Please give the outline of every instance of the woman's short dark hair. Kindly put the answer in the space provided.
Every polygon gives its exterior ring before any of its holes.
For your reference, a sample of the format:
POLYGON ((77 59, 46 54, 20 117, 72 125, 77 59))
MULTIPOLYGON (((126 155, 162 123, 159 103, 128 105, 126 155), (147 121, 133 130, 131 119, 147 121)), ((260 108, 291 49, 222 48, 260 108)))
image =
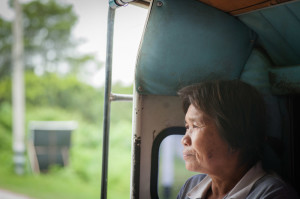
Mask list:
POLYGON ((241 150, 241 157, 240 155, 241 164, 247 164, 251 166, 262 159, 264 141, 265 139, 265 126, 266 124, 265 119, 266 115, 264 99, 260 93, 252 86, 239 80, 218 80, 214 81, 207 81, 182 88, 178 93, 182 99, 184 112, 186 113, 190 105, 192 104, 198 109, 202 111, 209 116, 216 122, 220 135, 229 145, 233 149, 241 150))

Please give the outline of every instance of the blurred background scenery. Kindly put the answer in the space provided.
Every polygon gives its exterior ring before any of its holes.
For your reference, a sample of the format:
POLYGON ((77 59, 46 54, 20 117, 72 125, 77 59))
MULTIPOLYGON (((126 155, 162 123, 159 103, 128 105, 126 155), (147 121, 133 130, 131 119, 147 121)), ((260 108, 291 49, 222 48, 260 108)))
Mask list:
MULTIPOLYGON (((100 198, 102 140, 103 103, 104 89, 104 73, 108 0, 19 0, 22 9, 21 14, 21 23, 22 29, 23 57, 21 65, 23 69, 22 78, 17 78, 14 68, 17 63, 13 53, 17 41, 13 27, 17 14, 15 6, 15 0, 0 0, 0 189, 22 194, 34 199, 77 199, 87 199, 100 198), (56 164, 46 167, 39 165, 40 169, 35 169, 34 161, 38 157, 41 161, 43 157, 37 153, 44 153, 42 148, 32 146, 33 140, 39 141, 38 137, 34 137, 31 125, 33 121, 71 121, 75 123, 75 127, 69 130, 70 140, 66 139, 67 148, 63 156, 63 165, 56 164), (16 156, 17 147, 13 145, 14 138, 13 134, 16 115, 23 115, 24 125, 18 125, 24 132, 24 142, 25 148, 24 157, 24 169, 18 171, 15 166, 16 156), (14 85, 17 81, 24 89, 24 95, 17 95, 19 101, 24 103, 24 110, 19 114, 15 112, 14 101, 17 96, 13 93, 14 85), (28 147, 33 147, 35 154, 28 147)), ((128 6, 117 10, 116 15, 114 42, 114 52, 112 78, 113 84, 112 93, 132 94, 133 90, 134 64, 148 10, 133 6, 128 6)), ((131 131, 132 107, 132 102, 113 102, 111 109, 110 145, 109 154, 108 185, 108 198, 129 198, 130 192, 131 131)), ((59 148, 53 148, 55 154, 59 148)), ((42 138, 39 143, 45 142, 42 138)), ((55 138, 59 143, 60 138, 55 138)))

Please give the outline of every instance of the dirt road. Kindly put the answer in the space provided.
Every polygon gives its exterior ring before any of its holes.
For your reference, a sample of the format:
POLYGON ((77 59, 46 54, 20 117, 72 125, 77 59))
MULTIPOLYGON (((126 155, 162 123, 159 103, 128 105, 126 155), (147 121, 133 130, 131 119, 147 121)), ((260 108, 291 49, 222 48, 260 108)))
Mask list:
POLYGON ((26 196, 22 196, 24 195, 14 193, 6 190, 0 189, 0 199, 32 199, 26 196))

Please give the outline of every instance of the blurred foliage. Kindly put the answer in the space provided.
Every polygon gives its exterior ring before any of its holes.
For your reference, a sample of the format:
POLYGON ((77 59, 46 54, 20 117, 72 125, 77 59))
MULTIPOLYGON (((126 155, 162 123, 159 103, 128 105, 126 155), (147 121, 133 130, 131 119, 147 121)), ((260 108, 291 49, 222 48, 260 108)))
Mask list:
MULTIPOLYGON (((23 2, 24 50, 26 114, 26 142, 29 136, 28 128, 30 121, 58 121, 73 120, 78 122, 78 128, 72 132, 72 144, 70 152, 70 164, 64 168, 53 166, 47 174, 32 174, 27 160, 26 174, 18 177, 14 172, 12 148, 12 108, 11 51, 13 42, 11 22, 0 17, 0 151, 0 187, 20 193, 26 194, 34 198, 42 199, 59 198, 64 199, 99 198, 101 177, 102 131, 104 92, 104 88, 95 88, 78 80, 83 77, 89 77, 103 65, 93 54, 83 54, 76 51, 76 47, 81 41, 72 37, 71 32, 77 21, 77 17, 74 13, 72 6, 55 0, 35 0, 23 2)), ((124 198, 124 194, 129 197, 130 187, 131 120, 132 108, 132 102, 112 102, 111 109, 110 154, 109 160, 108 181, 109 190, 107 198, 124 198)), ((112 90, 116 93, 132 94, 132 86, 125 87, 120 84, 114 84, 112 90)))
MULTIPOLYGON (((79 39, 72 38, 72 30, 78 19, 73 10, 72 5, 60 3, 62 1, 50 0, 34 0, 22 4, 23 10, 22 16, 23 20, 24 65, 26 69, 35 70, 37 73, 42 74, 46 72, 73 73, 85 72, 89 71, 90 74, 94 72, 87 69, 91 63, 95 66, 94 70, 98 69, 102 66, 101 62, 97 60, 93 54, 83 54, 76 51, 76 47, 83 42, 79 39)), ((11 59, 11 55, 13 42, 12 25, 12 21, 8 21, 0 17, 0 77, 2 77, 10 74, 12 66, 11 59)))
MULTIPOLYGON (((67 5, 61 4, 53 0, 46 1, 33 1, 23 5, 23 20, 24 34, 25 54, 25 58, 28 58, 27 63, 35 56, 43 57, 41 65, 46 66, 51 62, 52 65, 57 65, 68 53, 75 44, 72 40, 71 33, 72 28, 77 21, 77 17, 74 13, 71 5, 67 5)), ((35 63, 31 63, 32 67, 35 63)))
POLYGON ((43 106, 48 105, 52 107, 59 107, 69 111, 71 110, 80 112, 85 119, 86 120, 92 122, 96 122, 100 120, 100 114, 102 111, 102 106, 101 102, 103 98, 103 94, 98 90, 92 87, 85 84, 80 83, 76 77, 71 75, 63 78, 55 74, 47 74, 43 76, 37 76, 32 73, 26 73, 26 101, 28 106, 43 106))
MULTIPOLYGON (((97 89, 81 82, 71 75, 62 77, 56 74, 46 74, 42 76, 37 76, 33 72, 27 71, 25 76, 26 104, 26 122, 27 140, 30 132, 28 132, 28 125, 30 121, 73 120, 78 121, 78 127, 72 134, 72 145, 70 153, 70 165, 64 168, 53 166, 47 175, 43 174, 39 175, 32 175, 29 164, 27 164, 27 173, 21 177, 14 174, 13 169, 11 142, 12 140, 12 118, 11 95, 6 93, 11 90, 11 78, 7 77, 0 80, 0 121, 0 160, 1 164, 0 169, 0 187, 28 195, 37 199, 60 198, 66 199, 71 198, 99 198, 101 177, 102 133, 103 107, 103 98, 104 88, 97 89)), ((109 187, 108 198, 122 198, 127 194, 129 198, 130 186, 131 136, 131 125, 132 103, 128 102, 113 102, 111 113, 110 150, 108 177, 108 185, 109 187)), ((132 93, 132 86, 125 87, 120 84, 117 84, 112 86, 114 91, 120 93, 132 93)))
POLYGON ((0 17, 0 59, 0 77, 6 74, 9 74, 10 70, 11 62, 11 50, 12 52, 11 46, 12 40, 11 23, 7 21, 6 21, 0 17))
POLYGON ((1 145, 0 143, 0 148, 1 152, 3 150, 11 149, 12 144, 11 139, 12 122, 11 120, 12 116, 11 111, 11 107, 10 103, 4 102, 6 103, 2 103, 0 107, 0 139, 1 145))
MULTIPOLYGON (((59 107, 68 110, 72 110, 80 112, 83 116, 87 120, 91 122, 95 122, 100 120, 101 114, 103 107, 103 95, 101 91, 80 82, 78 80, 74 75, 70 75, 65 77, 61 77, 54 73, 49 73, 42 76, 38 76, 31 72, 27 72, 25 75, 25 82, 26 102, 28 107, 44 106, 59 107)), ((8 77, 0 79, 0 102, 11 102, 11 79, 8 77)))
POLYGON ((12 84, 11 78, 8 76, 4 77, 1 77, 0 80, 0 103, 7 102, 9 102, 10 104, 11 100, 12 92, 11 88, 12 84))

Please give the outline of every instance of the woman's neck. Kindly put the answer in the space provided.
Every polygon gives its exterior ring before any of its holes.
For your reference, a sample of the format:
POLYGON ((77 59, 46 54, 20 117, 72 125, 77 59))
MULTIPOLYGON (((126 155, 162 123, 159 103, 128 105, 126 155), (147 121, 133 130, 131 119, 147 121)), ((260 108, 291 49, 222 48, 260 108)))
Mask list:
POLYGON ((226 173, 227 174, 215 176, 210 176, 212 180, 212 182, 210 190, 208 190, 206 199, 221 199, 225 197, 241 179, 247 172, 250 169, 246 166, 243 166, 243 167, 232 169, 232 172, 228 172, 228 169, 226 173))

